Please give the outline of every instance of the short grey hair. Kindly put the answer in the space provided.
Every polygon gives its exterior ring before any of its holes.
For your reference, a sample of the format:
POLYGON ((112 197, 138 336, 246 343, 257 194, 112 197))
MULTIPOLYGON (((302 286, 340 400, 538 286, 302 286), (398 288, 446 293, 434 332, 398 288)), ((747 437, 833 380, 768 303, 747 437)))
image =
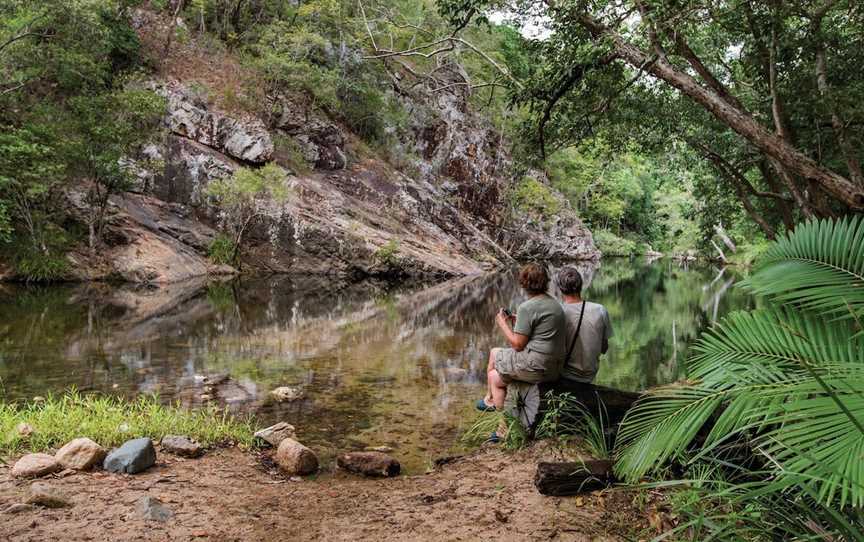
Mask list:
POLYGON ((557 272, 555 281, 562 294, 569 295, 580 295, 582 290, 583 282, 582 276, 576 268, 571 266, 564 266, 557 272))

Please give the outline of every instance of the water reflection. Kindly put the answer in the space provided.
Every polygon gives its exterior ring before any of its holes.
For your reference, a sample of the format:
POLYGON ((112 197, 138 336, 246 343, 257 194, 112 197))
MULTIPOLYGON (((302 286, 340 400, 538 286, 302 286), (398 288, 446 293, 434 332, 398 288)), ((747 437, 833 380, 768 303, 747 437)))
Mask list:
MULTIPOLYGON (((132 396, 148 391, 193 407, 214 400, 237 411, 253 412, 264 423, 280 419, 297 425, 302 439, 326 453, 365 446, 391 446, 410 470, 417 470, 454 443, 460 424, 470 415, 470 400, 482 392, 487 351, 502 344, 491 320, 498 307, 518 305, 520 296, 513 272, 459 279, 435 285, 409 284, 394 286, 372 282, 350 285, 317 280, 265 279, 221 283, 191 282, 158 289, 102 287, 0 288, 0 390, 12 401, 60 391, 71 386, 132 396), (302 386, 306 397, 292 403, 278 404, 269 399, 269 391, 280 385, 302 386)), ((747 305, 750 301, 731 286, 735 279, 729 271, 681 268, 669 261, 649 263, 612 259, 597 269, 584 267, 588 299, 607 305, 615 330, 609 353, 601 364, 599 382, 624 389, 641 389, 675 379, 690 343, 706 325, 729 310, 747 305)))

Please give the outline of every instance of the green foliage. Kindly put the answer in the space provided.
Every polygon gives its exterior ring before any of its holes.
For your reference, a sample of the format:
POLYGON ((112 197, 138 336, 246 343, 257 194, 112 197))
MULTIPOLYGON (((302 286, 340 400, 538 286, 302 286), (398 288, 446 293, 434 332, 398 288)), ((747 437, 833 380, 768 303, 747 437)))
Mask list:
POLYGON ((162 405, 155 396, 143 395, 132 402, 113 397, 85 394, 72 391, 60 397, 49 396, 45 401, 31 403, 23 406, 0 402, 0 453, 9 456, 23 451, 38 452, 51 451, 78 437, 87 437, 106 447, 117 446, 130 438, 146 436, 158 441, 167 434, 185 434, 208 446, 223 443, 235 443, 251 447, 253 428, 250 422, 234 418, 227 412, 214 408, 191 411, 176 405, 162 405), (22 422, 32 426, 34 431, 28 438, 21 437, 15 429, 22 422))
POLYGON ((221 265, 230 265, 234 263, 234 258, 237 252, 236 244, 232 238, 223 234, 218 234, 208 247, 208 256, 213 263, 221 265))
POLYGON ((728 466, 740 461, 751 486, 734 485, 734 491, 752 498, 780 500, 786 502, 774 515, 796 515, 799 503, 816 511, 818 524, 844 531, 846 510, 864 507, 864 474, 855 458, 864 447, 864 400, 858 390, 864 388, 864 341, 859 320, 844 315, 864 286, 864 280, 858 272, 861 251, 846 252, 860 241, 860 222, 856 217, 833 222, 812 222, 800 225, 791 235, 773 244, 747 283, 768 297, 766 306, 755 311, 732 313, 700 340, 687 367, 688 381, 651 390, 626 416, 618 435, 616 473, 635 482, 673 459, 687 466, 707 460, 728 466), (762 472, 751 472, 736 451, 747 450, 757 455, 764 465, 762 472), (697 449, 690 446, 698 432, 709 419, 714 424, 697 449))
POLYGON ((68 276, 69 264, 63 254, 52 251, 45 253, 41 251, 29 249, 25 249, 16 256, 14 264, 16 272, 30 282, 48 282, 60 280, 68 276))
POLYGON ((463 444, 473 446, 478 446, 488 441, 492 433, 504 434, 501 444, 503 449, 513 451, 524 448, 529 442, 528 434, 518 418, 502 412, 488 412, 480 414, 470 427, 459 437, 463 444))
POLYGON ((561 208, 561 204, 549 187, 535 179, 530 177, 524 177, 522 181, 515 186, 511 195, 511 202, 517 209, 537 215, 542 218, 550 218, 559 212, 561 208))
POLYGON ((620 237, 607 230, 596 230, 592 233, 595 244, 602 254, 608 256, 631 256, 637 254, 637 243, 632 240, 620 237))
POLYGON ((259 169, 247 168, 239 168, 232 177, 225 179, 218 179, 210 183, 207 188, 207 194, 215 198, 223 208, 235 208, 252 207, 257 199, 268 198, 278 202, 283 201, 288 197, 290 190, 288 184, 286 171, 274 163, 270 163, 259 169))
POLYGON ((399 244, 396 239, 392 239, 378 248, 373 255, 373 258, 377 263, 388 266, 392 266, 398 264, 399 260, 398 251, 399 253, 399 244))
POLYGON ((546 394, 546 412, 537 426, 536 434, 537 438, 549 438, 563 441, 572 438, 578 439, 582 447, 593 457, 599 459, 610 459, 613 445, 612 437, 606 434, 607 420, 605 409, 601 403, 601 408, 596 417, 582 404, 569 393, 556 394, 551 391, 546 394))

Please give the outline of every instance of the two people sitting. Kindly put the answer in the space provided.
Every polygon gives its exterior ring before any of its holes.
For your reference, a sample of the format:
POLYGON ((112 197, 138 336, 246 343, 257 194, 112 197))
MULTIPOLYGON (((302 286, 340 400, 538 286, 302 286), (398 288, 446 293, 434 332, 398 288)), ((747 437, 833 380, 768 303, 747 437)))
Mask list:
POLYGON ((488 394, 475 405, 480 411, 503 410, 508 384, 513 381, 538 384, 563 379, 586 383, 592 382, 599 368, 599 357, 608 350, 608 341, 613 333, 607 310, 602 305, 582 300, 582 277, 576 268, 569 266, 561 268, 556 275, 555 282, 563 297, 563 304, 548 294, 550 278, 545 268, 533 263, 523 267, 519 274, 519 282, 528 298, 518 308, 514 316, 502 308, 495 317, 496 322, 511 348, 493 348, 490 353, 487 371, 488 394))

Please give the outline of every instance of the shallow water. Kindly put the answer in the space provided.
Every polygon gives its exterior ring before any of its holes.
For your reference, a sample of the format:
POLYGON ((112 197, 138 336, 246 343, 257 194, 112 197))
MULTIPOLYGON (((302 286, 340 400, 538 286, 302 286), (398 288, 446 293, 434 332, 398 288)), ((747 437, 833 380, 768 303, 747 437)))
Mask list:
MULTIPOLYGON (((90 285, 41 288, 0 286, 0 398, 15 402, 73 387, 131 396, 157 392, 161 398, 194 407, 206 404, 205 393, 234 411, 253 414, 261 425, 280 420, 296 425, 300 439, 328 460, 337 452, 372 446, 390 446, 408 472, 418 472, 456 445, 459 431, 473 418, 470 403, 483 394, 487 351, 503 343, 492 322, 498 306, 515 307, 521 299, 513 273, 502 273, 427 285, 417 284, 394 287, 374 282, 346 285, 323 280, 276 278, 217 283, 198 281, 151 289, 90 285), (267 392, 281 385, 302 387, 304 399, 276 405, 267 392), (230 381, 211 392, 202 376, 230 374, 230 381)), ((588 299, 608 306, 615 332, 597 382, 622 389, 637 390, 674 380, 681 373, 688 346, 701 330, 730 310, 748 307, 753 301, 735 287, 733 274, 715 269, 682 267, 671 261, 607 260, 596 268, 583 266, 588 299)))

